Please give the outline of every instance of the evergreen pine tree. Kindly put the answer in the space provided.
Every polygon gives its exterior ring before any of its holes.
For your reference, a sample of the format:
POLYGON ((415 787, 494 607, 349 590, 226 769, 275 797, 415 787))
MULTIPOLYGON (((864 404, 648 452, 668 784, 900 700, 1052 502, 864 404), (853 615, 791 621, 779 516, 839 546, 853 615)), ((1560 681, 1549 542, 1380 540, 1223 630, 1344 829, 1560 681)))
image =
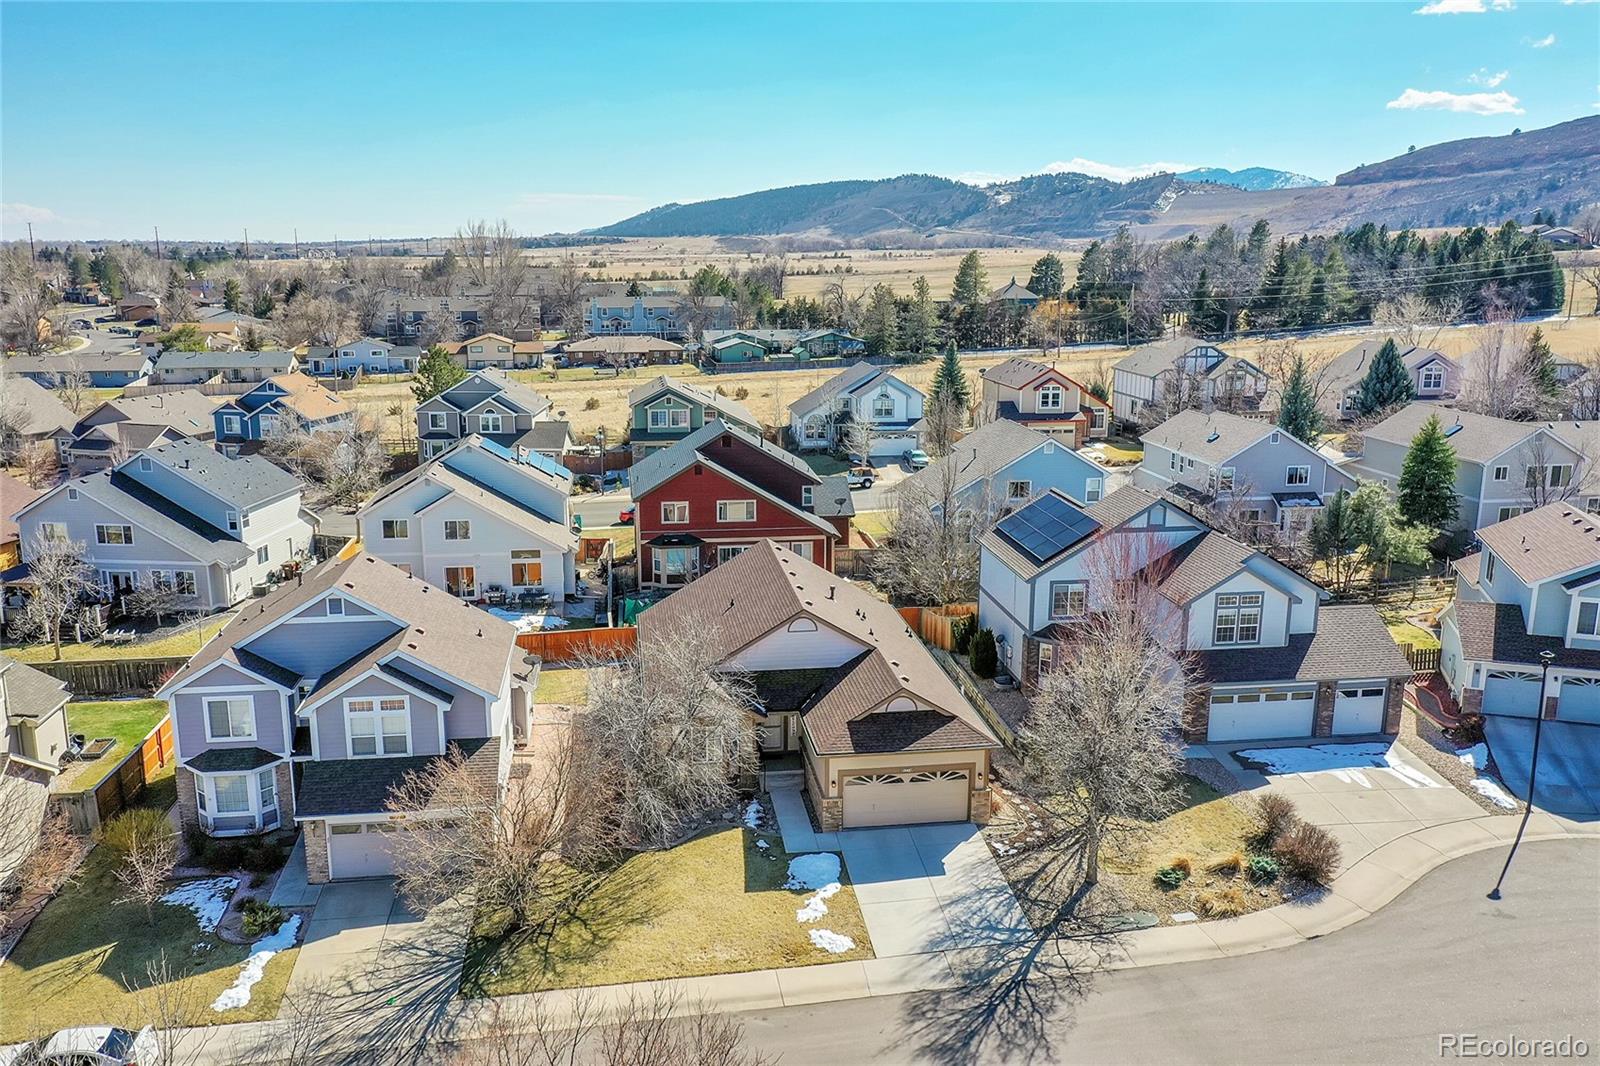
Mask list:
POLYGON ((1323 416, 1317 405, 1315 393, 1303 354, 1298 354, 1283 389, 1277 425, 1303 442, 1314 445, 1323 425, 1323 416))
POLYGON ((925 276, 919 276, 913 284, 912 299, 904 317, 901 342, 907 350, 921 356, 930 351, 934 344, 937 321, 937 313, 931 294, 931 288, 925 276))
POLYGON ((881 283, 873 287, 863 320, 863 338, 866 343, 867 353, 872 356, 886 356, 892 354, 898 346, 898 311, 893 291, 888 285, 881 283))
POLYGON ((236 279, 230 278, 224 283, 223 294, 223 304, 225 309, 230 312, 240 312, 243 307, 243 299, 241 286, 236 279))
POLYGON ((1407 524, 1437 529, 1447 528, 1455 519, 1459 503, 1455 490, 1456 472, 1456 456, 1437 415, 1430 415, 1412 441, 1403 464, 1397 487, 1397 503, 1401 517, 1407 524))
POLYGON ((447 350, 439 345, 432 345, 419 362, 413 378, 412 391, 418 403, 423 403, 465 379, 466 370, 455 362, 447 350))
POLYGON ((1225 324, 1225 313, 1220 303, 1211 292, 1207 267, 1202 267, 1191 299, 1190 320, 1195 329, 1203 333, 1212 333, 1219 332, 1225 324))
POLYGON ((986 303, 988 298, 987 275, 977 251, 971 251, 965 255, 959 263, 952 291, 952 302, 964 308, 975 307, 986 303))
POLYGON ((967 381, 961 366, 953 340, 947 347, 933 381, 929 406, 937 406, 948 397, 956 410, 965 412, 971 404, 970 393, 967 381))
POLYGON ((1027 287, 1031 291, 1042 298, 1051 299, 1059 297, 1065 289, 1063 260, 1053 253, 1048 253, 1033 264, 1027 287))
POLYGON ((1554 354, 1547 341, 1543 338, 1542 329, 1536 327, 1529 338, 1527 348, 1523 358, 1523 368, 1542 399, 1553 399, 1560 393, 1560 384, 1554 354))
POLYGON ((1366 375, 1360 383, 1356 404, 1357 413, 1363 417, 1410 402, 1414 397, 1414 388, 1410 376, 1401 359, 1395 341, 1391 338, 1386 340, 1375 355, 1366 375))

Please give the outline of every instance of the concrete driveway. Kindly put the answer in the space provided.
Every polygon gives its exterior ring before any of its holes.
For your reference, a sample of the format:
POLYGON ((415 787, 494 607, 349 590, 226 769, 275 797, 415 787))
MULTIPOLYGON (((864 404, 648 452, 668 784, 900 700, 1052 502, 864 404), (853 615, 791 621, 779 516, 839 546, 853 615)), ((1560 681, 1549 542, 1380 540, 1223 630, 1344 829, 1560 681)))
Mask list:
MULTIPOLYGON (((1540 746, 1536 785, 1535 806, 1551 812, 1579 818, 1593 818, 1600 814, 1600 726, 1560 721, 1545 721, 1540 746)), ((1485 717, 1485 733, 1488 744, 1507 787, 1517 798, 1527 798, 1535 722, 1531 719, 1490 715, 1485 717)))
POLYGON ((1318 739, 1314 741, 1246 742, 1208 746, 1208 750, 1254 795, 1277 794, 1293 799, 1301 819, 1327 829, 1341 844, 1343 870, 1385 843, 1436 824, 1480 817, 1484 810, 1445 781, 1396 741, 1318 739), (1253 769, 1245 763, 1263 761, 1263 755, 1291 769, 1253 769))
POLYGON ((459 985, 471 910, 451 901, 423 915, 414 912, 398 896, 391 878, 325 884, 317 898, 287 990, 292 993, 323 989, 340 996, 357 997, 383 1004, 438 1005, 448 1001, 459 985))
POLYGON ((838 835, 839 845, 877 956, 884 957, 1021 942, 1034 934, 976 826, 969 823, 945 824, 841 831, 838 835))

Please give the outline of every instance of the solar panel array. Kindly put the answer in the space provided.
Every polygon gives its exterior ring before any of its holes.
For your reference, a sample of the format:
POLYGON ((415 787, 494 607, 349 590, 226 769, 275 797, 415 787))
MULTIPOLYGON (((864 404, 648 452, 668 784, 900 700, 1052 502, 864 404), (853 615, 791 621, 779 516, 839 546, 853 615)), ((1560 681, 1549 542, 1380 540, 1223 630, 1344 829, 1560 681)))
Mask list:
POLYGON ((997 532, 1035 562, 1041 564, 1065 549, 1087 538, 1099 528, 1099 522, 1060 497, 1052 494, 1042 497, 1002 520, 996 527, 997 532))
POLYGON ((483 448, 505 459, 537 468, 559 479, 571 479, 571 474, 568 469, 551 458, 530 449, 523 455, 519 456, 509 448, 496 442, 485 438, 482 442, 483 448))

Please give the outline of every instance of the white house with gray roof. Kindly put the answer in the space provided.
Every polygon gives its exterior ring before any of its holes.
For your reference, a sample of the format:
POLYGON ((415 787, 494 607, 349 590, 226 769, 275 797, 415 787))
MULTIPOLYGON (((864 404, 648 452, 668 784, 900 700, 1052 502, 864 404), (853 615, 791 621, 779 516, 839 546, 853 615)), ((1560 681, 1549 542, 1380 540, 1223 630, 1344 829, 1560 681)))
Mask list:
POLYGON ((948 454, 894 486, 901 499, 915 498, 927 501, 934 513, 942 513, 946 492, 970 507, 979 508, 992 515, 1017 506, 1046 490, 1058 490, 1079 503, 1093 503, 1118 486, 1125 476, 1116 476, 1084 454, 1073 450, 1066 442, 1013 421, 1003 420, 985 423, 954 444, 948 454))
POLYGON ((1214 344, 1196 338, 1178 336, 1139 347, 1113 365, 1112 408, 1114 417, 1122 424, 1140 426, 1162 421, 1171 413, 1190 407, 1206 410, 1262 411, 1269 392, 1270 377, 1250 360, 1231 355, 1214 344))
MULTIPOLYGON (((1356 402, 1362 382, 1371 369, 1372 362, 1387 340, 1383 339, 1368 339, 1339 354, 1317 373, 1319 407, 1330 417, 1348 419, 1357 416, 1356 402)), ((1414 398, 1421 401, 1439 402, 1453 399, 1459 394, 1463 373, 1461 365, 1439 350, 1397 343, 1398 354, 1411 380, 1414 398)))
POLYGON ((1419 402, 1411 404, 1363 432, 1363 454, 1342 466, 1345 471, 1361 479, 1377 481, 1394 490, 1412 442, 1429 417, 1437 416, 1456 455, 1458 512, 1451 529, 1471 532, 1558 500, 1569 500, 1584 510, 1600 510, 1600 486, 1595 463, 1600 454, 1600 422, 1519 422, 1419 402))
POLYGON ((823 450, 848 444, 850 423, 866 426, 868 459, 897 459, 905 452, 920 446, 924 425, 924 395, 918 390, 894 375, 892 368, 860 361, 839 372, 822 385, 790 404, 790 431, 796 447, 802 451, 823 450))
POLYGON ((530 387, 509 378, 503 371, 493 368, 470 371, 465 378, 454 386, 418 405, 416 413, 419 443, 419 459, 424 462, 446 451, 457 441, 475 433, 517 452, 548 450, 549 438, 532 434, 536 422, 550 420, 551 402, 530 387))
POLYGON ((306 372, 315 376, 349 375, 359 370, 366 373, 408 373, 415 370, 424 352, 418 345, 400 345, 378 338, 364 337, 336 346, 311 346, 307 348, 304 363, 306 372))
POLYGON ((199 384, 219 376, 227 382, 260 382, 279 375, 293 372, 299 368, 299 360, 292 351, 184 351, 165 349, 155 356, 150 378, 151 384, 170 385, 199 384))
POLYGON ((110 467, 140 449, 187 439, 209 441, 215 437, 214 411, 229 397, 205 395, 195 388, 142 396, 123 396, 103 402, 77 421, 68 434, 58 438, 60 459, 74 475, 110 467))
POLYGON ((1281 530, 1304 529, 1327 499, 1342 489, 1354 491, 1358 481, 1314 448, 1272 423, 1217 411, 1207 413, 1192 409, 1183 411, 1143 434, 1144 455, 1133 476, 1134 484, 1151 492, 1173 493, 1204 505, 1223 502, 1240 511, 1241 521, 1257 525, 1274 525, 1281 530))
POLYGON ((80 543, 100 587, 113 599, 142 586, 172 587, 197 610, 214 611, 234 605, 282 579, 284 564, 308 559, 317 518, 302 507, 302 484, 297 478, 262 458, 230 458, 198 441, 180 441, 141 451, 111 468, 66 481, 20 509, 15 517, 21 534, 25 567, 36 535, 80 543))
POLYGON ((1041 495, 1001 520, 981 538, 978 624, 994 632, 1003 666, 1028 689, 1059 662, 1077 626, 1103 605, 1104 582, 1137 575, 1155 592, 1172 648, 1189 658, 1195 672, 1183 725, 1184 737, 1193 743, 1397 732, 1403 686, 1412 669, 1374 609, 1367 605, 1325 605, 1329 594, 1299 572, 1210 527, 1191 510, 1130 485, 1084 507, 1055 491, 1041 495))

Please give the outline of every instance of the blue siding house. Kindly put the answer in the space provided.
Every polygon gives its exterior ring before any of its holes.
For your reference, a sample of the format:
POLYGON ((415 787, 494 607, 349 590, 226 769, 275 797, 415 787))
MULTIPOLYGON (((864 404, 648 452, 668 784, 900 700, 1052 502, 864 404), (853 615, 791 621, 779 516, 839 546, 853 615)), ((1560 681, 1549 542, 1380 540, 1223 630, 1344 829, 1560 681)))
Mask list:
POLYGON ((947 484, 957 497, 974 506, 981 506, 994 514, 1053 489, 1082 504, 1097 502, 1107 491, 1108 470, 1046 434, 1006 419, 979 427, 956 444, 950 454, 900 484, 900 492, 912 491, 925 495, 936 514, 940 510, 947 484))
POLYGON ((47 388, 56 389, 67 375, 80 372, 85 375, 90 386, 97 388, 122 388, 150 374, 154 365, 151 356, 139 348, 121 352, 75 353, 68 355, 26 356, 12 356, 5 361, 6 368, 10 373, 25 377, 47 388))
POLYGON ((261 383, 249 391, 219 406, 213 414, 216 444, 225 454, 236 455, 248 445, 257 446, 277 428, 282 419, 312 432, 340 428, 350 424, 354 416, 351 407, 343 398, 301 373, 278 375, 261 383))

